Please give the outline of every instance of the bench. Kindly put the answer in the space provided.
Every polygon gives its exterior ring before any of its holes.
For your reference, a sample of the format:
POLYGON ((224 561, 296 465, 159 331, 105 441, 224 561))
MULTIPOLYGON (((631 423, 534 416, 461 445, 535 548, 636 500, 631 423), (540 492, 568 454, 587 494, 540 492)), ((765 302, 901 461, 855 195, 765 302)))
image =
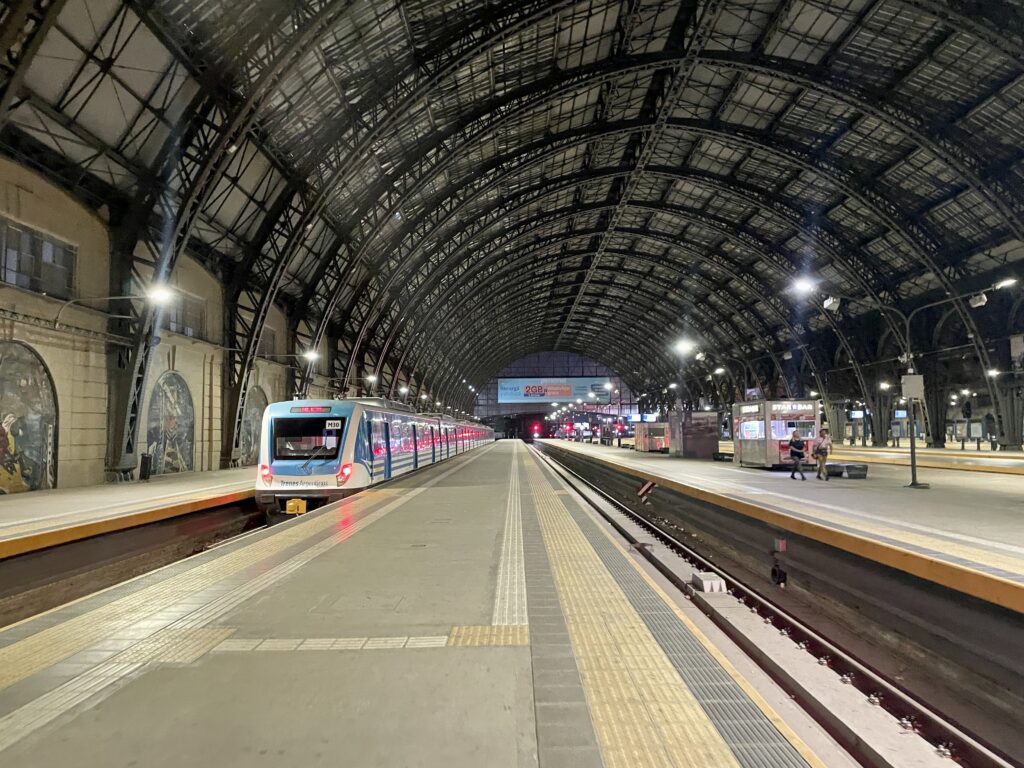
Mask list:
POLYGON ((841 477, 851 479, 866 479, 868 472, 868 465, 848 462, 827 462, 826 466, 828 477, 841 477))

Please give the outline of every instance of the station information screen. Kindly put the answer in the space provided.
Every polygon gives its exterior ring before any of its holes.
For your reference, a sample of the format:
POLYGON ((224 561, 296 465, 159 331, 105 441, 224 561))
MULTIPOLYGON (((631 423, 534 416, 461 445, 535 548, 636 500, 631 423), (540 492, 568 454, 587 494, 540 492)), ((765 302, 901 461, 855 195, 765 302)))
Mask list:
POLYGON ((581 400, 585 403, 610 403, 612 391, 607 385, 611 383, 607 377, 552 377, 548 378, 498 378, 498 403, 541 403, 546 405, 554 402, 571 403, 581 400))

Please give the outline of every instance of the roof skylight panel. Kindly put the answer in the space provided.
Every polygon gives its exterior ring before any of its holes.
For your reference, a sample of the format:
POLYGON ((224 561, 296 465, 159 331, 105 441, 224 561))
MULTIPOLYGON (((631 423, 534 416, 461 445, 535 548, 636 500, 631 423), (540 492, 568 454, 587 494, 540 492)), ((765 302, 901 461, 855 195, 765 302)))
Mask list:
POLYGON ((857 169, 878 171, 895 162, 914 148, 915 143, 902 132, 870 116, 860 120, 832 146, 832 153, 844 158, 857 169))
POLYGON ((923 219, 937 231, 941 232, 943 239, 948 242, 974 243, 979 245, 991 243, 993 237, 1007 237, 1008 233, 1004 219, 972 190, 968 189, 957 195, 952 196, 924 212, 923 219))
POLYGON ((877 237, 888 229, 887 225, 879 221, 877 216, 869 209, 855 199, 847 197, 841 199, 824 213, 824 217, 836 226, 844 238, 856 240, 873 238, 877 237))
POLYGON ((666 202, 672 205, 697 208, 705 206, 719 194, 716 190, 701 186, 700 181, 683 178, 672 183, 666 196, 666 202))
POLYGON ((841 39, 849 33, 858 15, 871 0, 839 0, 828 2, 806 0, 792 3, 788 6, 785 16, 778 20, 777 32, 766 41, 765 54, 813 64, 820 63, 841 39))
POLYGON ((959 127, 975 137, 977 146, 988 148, 991 156, 1001 163, 1010 158, 1019 157, 1020 146, 1024 146, 1024 76, 1020 76, 1007 85, 998 93, 987 99, 959 122, 959 127))
POLYGON ((755 76, 746 78, 741 74, 737 74, 743 81, 729 93, 729 101, 719 112, 720 118, 725 121, 739 124, 751 128, 760 129, 767 128, 789 104, 797 88, 791 85, 779 83, 766 76, 755 76))

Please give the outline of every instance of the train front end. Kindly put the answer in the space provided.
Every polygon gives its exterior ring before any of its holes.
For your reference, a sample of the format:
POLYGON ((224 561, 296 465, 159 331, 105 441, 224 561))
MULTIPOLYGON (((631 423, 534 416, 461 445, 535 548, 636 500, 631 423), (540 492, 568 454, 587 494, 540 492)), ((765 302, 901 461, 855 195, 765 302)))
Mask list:
POLYGON ((356 459, 352 436, 358 429, 354 405, 343 401, 291 401, 271 404, 265 411, 262 425, 259 461, 255 495, 257 503, 270 517, 299 513, 339 499, 366 485, 369 479, 365 465, 356 459))

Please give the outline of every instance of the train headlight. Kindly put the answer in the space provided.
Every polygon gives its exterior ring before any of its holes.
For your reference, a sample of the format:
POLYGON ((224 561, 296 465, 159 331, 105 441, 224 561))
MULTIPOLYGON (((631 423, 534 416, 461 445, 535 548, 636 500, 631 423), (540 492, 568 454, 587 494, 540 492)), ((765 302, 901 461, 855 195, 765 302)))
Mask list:
POLYGON ((272 472, 270 466, 265 464, 260 466, 259 472, 260 478, 264 485, 269 486, 272 484, 272 472))
POLYGON ((348 481, 352 474, 353 470, 353 464, 343 464, 340 469, 337 475, 337 483, 338 487, 342 486, 348 481))

